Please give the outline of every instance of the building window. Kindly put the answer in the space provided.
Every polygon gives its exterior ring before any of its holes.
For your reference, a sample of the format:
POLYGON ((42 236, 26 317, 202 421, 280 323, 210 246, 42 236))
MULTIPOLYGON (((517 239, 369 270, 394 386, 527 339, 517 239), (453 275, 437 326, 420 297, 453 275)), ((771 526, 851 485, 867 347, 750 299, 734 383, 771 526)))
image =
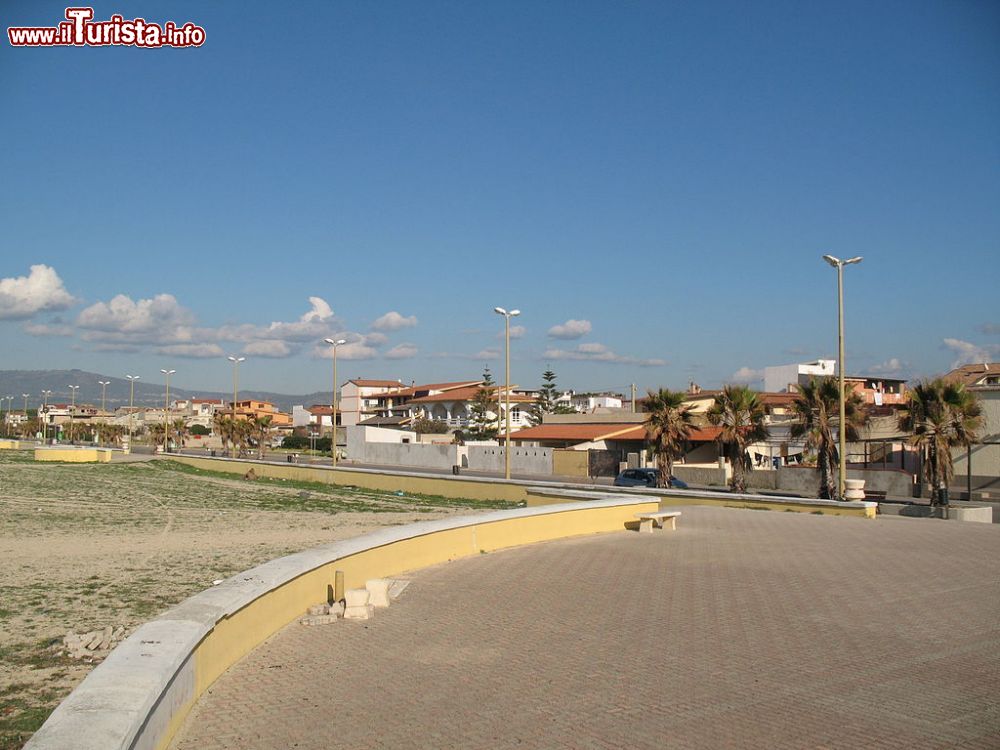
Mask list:
POLYGON ((511 422, 520 422, 521 417, 521 413, 519 407, 512 407, 511 412, 511 422))

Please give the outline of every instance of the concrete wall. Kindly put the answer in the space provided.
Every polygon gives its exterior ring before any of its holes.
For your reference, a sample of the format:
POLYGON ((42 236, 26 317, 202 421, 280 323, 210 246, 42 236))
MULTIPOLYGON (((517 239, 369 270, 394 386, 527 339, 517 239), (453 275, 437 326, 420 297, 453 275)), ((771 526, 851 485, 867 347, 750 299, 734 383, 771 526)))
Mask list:
MULTIPOLYGON (((1000 497, 1000 444, 974 445, 971 450, 972 486, 973 491, 986 491, 988 497, 1000 497)), ((1000 390, 975 390, 983 409, 984 424, 980 432, 980 439, 989 442, 1000 443, 1000 390)), ((957 489, 965 489, 968 478, 968 453, 965 449, 953 451, 954 474, 953 487, 957 489)))
MULTIPOLYGON (((521 447, 511 446, 511 473, 530 474, 541 476, 551 476, 553 472, 553 449, 536 447, 521 447)), ((468 469, 476 471, 504 471, 505 465, 505 446, 468 446, 468 469)))
POLYGON ((391 429, 372 426, 349 426, 340 430, 341 433, 346 433, 346 457, 351 460, 370 463, 383 463, 375 458, 380 453, 368 451, 371 444, 392 444, 415 443, 419 442, 416 433, 412 431, 391 429))
POLYGON ((34 461, 68 462, 73 463, 92 462, 109 463, 113 452, 109 449, 66 446, 42 447, 34 449, 34 461))
POLYGON ((686 483, 696 485, 725 487, 728 482, 726 469, 714 467, 695 467, 675 463, 673 469, 674 475, 686 483))
MULTIPOLYGON (((782 466, 775 470, 753 470, 747 478, 747 488, 759 490, 781 491, 806 497, 817 497, 819 493, 819 471, 810 467, 782 466)), ((884 492, 889 496, 911 497, 914 490, 910 473, 897 470, 866 469, 848 469, 848 478, 865 480, 867 489, 884 492)), ((705 467, 693 467, 675 464, 674 475, 690 484, 708 486, 728 486, 727 470, 705 467)))
POLYGON ((568 449, 553 449, 552 458, 552 468, 553 474, 560 476, 587 477, 589 469, 589 455, 587 451, 579 451, 568 449))
POLYGON ((384 465, 388 467, 397 466, 450 470, 454 465, 461 465, 460 446, 454 445, 432 445, 416 443, 405 444, 397 443, 364 443, 363 454, 348 455, 353 459, 363 463, 384 465))

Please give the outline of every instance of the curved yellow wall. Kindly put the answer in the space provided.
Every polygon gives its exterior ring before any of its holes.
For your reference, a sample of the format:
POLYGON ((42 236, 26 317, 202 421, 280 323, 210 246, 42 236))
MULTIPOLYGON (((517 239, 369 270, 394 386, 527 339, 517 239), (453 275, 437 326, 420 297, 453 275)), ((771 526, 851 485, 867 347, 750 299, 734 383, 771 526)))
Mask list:
POLYGON ((110 462, 112 453, 109 449, 78 447, 56 447, 48 447, 36 448, 34 452, 34 460, 40 461, 67 462, 71 463, 84 462, 100 462, 105 463, 110 462))

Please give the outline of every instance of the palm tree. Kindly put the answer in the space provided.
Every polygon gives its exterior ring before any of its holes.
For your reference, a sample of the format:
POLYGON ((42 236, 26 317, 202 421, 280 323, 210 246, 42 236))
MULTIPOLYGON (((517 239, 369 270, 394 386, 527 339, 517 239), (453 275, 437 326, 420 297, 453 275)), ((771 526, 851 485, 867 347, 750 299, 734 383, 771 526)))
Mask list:
POLYGON ((263 459, 265 445, 270 433, 273 417, 269 415, 256 415, 251 418, 250 429, 253 439, 257 442, 258 454, 258 460, 263 459))
POLYGON ((646 405, 648 415, 645 423, 647 438, 653 445, 653 450, 657 458, 658 484, 662 487, 669 487, 674 459, 682 455, 693 426, 693 420, 690 406, 685 404, 685 394, 660 388, 657 392, 649 390, 646 405))
POLYGON ((716 395, 713 403, 707 411, 707 417, 711 424, 722 427, 721 431, 717 439, 720 449, 732 468, 731 488, 733 492, 745 493, 746 485, 745 473, 751 469, 752 464, 747 448, 751 444, 767 439, 769 433, 765 423, 766 412, 756 392, 746 386, 734 385, 726 385, 722 392, 716 395))
MULTIPOLYGON (((837 498, 837 483, 833 469, 839 460, 837 440, 835 434, 839 417, 839 385, 834 377, 811 378, 801 386, 791 409, 799 420, 791 426, 791 437, 806 437, 806 447, 817 451, 817 462, 820 475, 819 496, 822 500, 837 498)), ((855 440, 859 439, 859 430, 867 420, 867 415, 863 410, 863 400, 856 391, 852 391, 845 400, 846 440, 855 440)))
POLYGON ((975 394, 969 391, 961 383, 951 383, 940 378, 920 383, 909 391, 909 401, 900 412, 899 429, 912 433, 910 443, 921 448, 925 456, 924 475, 931 486, 931 501, 934 506, 946 504, 946 490, 953 477, 954 471, 951 449, 957 447, 969 448, 983 422, 982 407, 975 394))
POLYGON ((216 412, 213 417, 213 430, 219 437, 222 443, 222 451, 224 455, 228 451, 228 447, 232 433, 232 417, 221 412, 216 412))

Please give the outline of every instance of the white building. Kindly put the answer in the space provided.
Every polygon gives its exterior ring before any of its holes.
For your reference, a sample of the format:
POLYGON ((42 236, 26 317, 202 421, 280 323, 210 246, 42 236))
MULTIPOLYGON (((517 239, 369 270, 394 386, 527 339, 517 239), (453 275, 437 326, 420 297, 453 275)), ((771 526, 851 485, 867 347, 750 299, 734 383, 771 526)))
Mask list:
POLYGON ((354 426, 365 419, 374 415, 373 411, 377 405, 377 400, 371 398, 372 395, 401 390, 405 388, 401 381, 365 379, 350 379, 340 387, 340 398, 338 406, 338 424, 342 426, 354 426))
POLYGON ((819 359, 811 362, 768 367, 764 367, 764 392, 773 393, 785 393, 791 391, 790 386, 797 386, 805 384, 811 377, 834 376, 836 368, 836 360, 819 359))

